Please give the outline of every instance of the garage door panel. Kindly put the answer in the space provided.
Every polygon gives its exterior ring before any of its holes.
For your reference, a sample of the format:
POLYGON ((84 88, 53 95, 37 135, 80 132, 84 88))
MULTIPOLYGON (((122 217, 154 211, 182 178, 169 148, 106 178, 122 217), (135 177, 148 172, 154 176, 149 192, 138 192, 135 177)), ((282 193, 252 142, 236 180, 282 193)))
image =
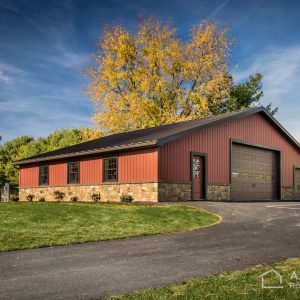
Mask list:
POLYGON ((245 182, 241 182, 241 186, 243 190, 248 189, 250 189, 252 187, 252 183, 251 182, 247 182, 243 181, 245 182))
POLYGON ((267 158, 263 157, 257 157, 259 156, 255 157, 255 162, 258 163, 263 163, 264 164, 268 161, 269 161, 267 158))
POLYGON ((266 168, 264 164, 255 164, 254 166, 252 165, 255 171, 258 172, 260 171, 263 172, 267 169, 266 168))
POLYGON ((277 156, 274 151, 237 144, 233 144, 232 149, 232 175, 231 196, 232 200, 275 200, 278 194, 277 185, 277 156))
MULTIPOLYGON (((240 173, 241 172, 239 172, 241 176, 243 177, 244 172, 245 173, 249 173, 250 172, 252 174, 254 170, 253 168, 253 164, 246 162, 245 163, 243 168, 243 172, 240 173)), ((241 163, 233 163, 232 166, 235 170, 238 170, 239 168, 239 164, 241 163)))

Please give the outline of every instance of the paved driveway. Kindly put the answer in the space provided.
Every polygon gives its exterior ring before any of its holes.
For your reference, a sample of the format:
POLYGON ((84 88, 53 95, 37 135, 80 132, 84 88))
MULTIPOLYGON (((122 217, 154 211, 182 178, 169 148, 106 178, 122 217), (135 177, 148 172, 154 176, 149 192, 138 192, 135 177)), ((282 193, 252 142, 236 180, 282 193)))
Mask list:
POLYGON ((199 277, 254 265, 261 263, 275 262, 290 257, 300 256, 300 203, 228 203, 194 202, 189 204, 206 208, 223 216, 223 222, 215 226, 190 232, 151 236, 69 246, 0 253, 0 299, 93 299, 102 295, 123 293, 133 290, 151 286, 161 286, 169 283, 180 282, 192 277, 199 277))

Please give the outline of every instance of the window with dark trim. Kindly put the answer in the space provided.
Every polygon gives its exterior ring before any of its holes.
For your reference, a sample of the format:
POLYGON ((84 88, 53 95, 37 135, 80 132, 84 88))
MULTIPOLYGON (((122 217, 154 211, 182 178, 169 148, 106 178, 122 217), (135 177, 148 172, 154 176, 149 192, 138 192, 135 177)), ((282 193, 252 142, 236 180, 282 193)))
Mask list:
POLYGON ((70 184, 79 183, 79 161, 75 162, 69 162, 68 165, 68 183, 70 184))
POLYGON ((103 173, 104 181, 117 181, 117 173, 118 175, 117 166, 117 158, 115 157, 111 157, 109 158, 105 158, 104 161, 104 169, 103 173))
POLYGON ((48 185, 49 183, 49 166, 47 165, 43 166, 40 166, 39 169, 39 185, 48 185))

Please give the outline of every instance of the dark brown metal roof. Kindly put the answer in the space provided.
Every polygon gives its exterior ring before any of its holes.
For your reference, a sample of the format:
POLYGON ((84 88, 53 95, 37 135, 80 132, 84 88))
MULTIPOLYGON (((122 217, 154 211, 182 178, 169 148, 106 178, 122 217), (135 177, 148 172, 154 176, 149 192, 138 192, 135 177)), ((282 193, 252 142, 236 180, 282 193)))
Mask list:
POLYGON ((32 163, 80 156, 99 153, 104 153, 128 149, 156 146, 161 146, 166 143, 205 128, 217 125, 217 124, 261 112, 265 114, 299 149, 300 146, 296 140, 288 133, 278 121, 271 116, 267 110, 262 107, 239 111, 210 116, 204 118, 165 125, 149 128, 123 133, 111 135, 90 141, 48 152, 34 156, 21 160, 15 162, 14 165, 20 165, 32 163))

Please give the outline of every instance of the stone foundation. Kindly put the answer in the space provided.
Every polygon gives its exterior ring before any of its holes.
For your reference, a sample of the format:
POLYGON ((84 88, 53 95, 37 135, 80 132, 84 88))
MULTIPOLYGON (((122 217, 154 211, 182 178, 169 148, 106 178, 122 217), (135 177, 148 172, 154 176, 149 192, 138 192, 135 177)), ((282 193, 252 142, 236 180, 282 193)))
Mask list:
POLYGON ((159 183, 159 188, 158 197, 159 201, 190 201, 191 199, 191 184, 189 183, 159 183))
POLYGON ((207 189, 207 200, 214 201, 230 201, 230 185, 216 184, 208 184, 207 189))
POLYGON ((123 193, 131 195, 133 197, 133 201, 137 201, 158 202, 158 182, 153 182, 151 183, 117 183, 97 185, 76 185, 49 187, 21 188, 19 190, 19 195, 20 201, 26 201, 26 196, 30 194, 34 195, 33 201, 39 201, 40 198, 44 197, 46 201, 56 201, 54 193, 56 190, 65 194, 64 198, 60 201, 70 201, 72 197, 78 197, 78 201, 92 202, 92 194, 100 194, 100 202, 106 202, 111 201, 120 202, 120 197, 123 193))
POLYGON ((295 198, 295 194, 294 187, 281 187, 281 200, 286 200, 286 201, 290 200, 294 200, 295 198))
POLYGON ((147 183, 113 183, 109 184, 107 183, 99 185, 83 185, 53 186, 49 186, 29 188, 20 188, 19 193, 20 201, 27 201, 26 198, 29 194, 34 195, 33 201, 38 201, 42 198, 45 198, 45 201, 58 201, 55 197, 54 192, 58 191, 65 194, 61 201, 70 201, 72 197, 77 197, 79 201, 92 202, 92 194, 100 194, 100 202, 120 202, 120 197, 123 193, 131 195, 133 197, 133 201, 152 202, 165 201, 187 201, 191 200, 191 183, 165 183, 149 182, 147 183))
MULTIPOLYGON (((92 202, 92 194, 100 194, 100 202, 107 202, 109 201, 120 202, 120 197, 123 193, 131 195, 133 197, 133 201, 154 202, 173 201, 190 201, 192 192, 191 183, 169 183, 146 182, 142 183, 107 183, 99 185, 75 185, 48 187, 50 186, 29 188, 19 188, 19 197, 20 201, 27 201, 26 196, 30 194, 35 196, 34 197, 33 201, 39 201, 40 198, 45 198, 46 201, 57 201, 53 192, 58 191, 64 193, 65 195, 61 201, 70 201, 72 197, 78 196, 78 201, 92 202)), ((218 184, 207 184, 207 200, 212 201, 230 201, 230 185, 218 184)), ((282 200, 294 200, 294 187, 282 187, 281 194, 282 200)))

